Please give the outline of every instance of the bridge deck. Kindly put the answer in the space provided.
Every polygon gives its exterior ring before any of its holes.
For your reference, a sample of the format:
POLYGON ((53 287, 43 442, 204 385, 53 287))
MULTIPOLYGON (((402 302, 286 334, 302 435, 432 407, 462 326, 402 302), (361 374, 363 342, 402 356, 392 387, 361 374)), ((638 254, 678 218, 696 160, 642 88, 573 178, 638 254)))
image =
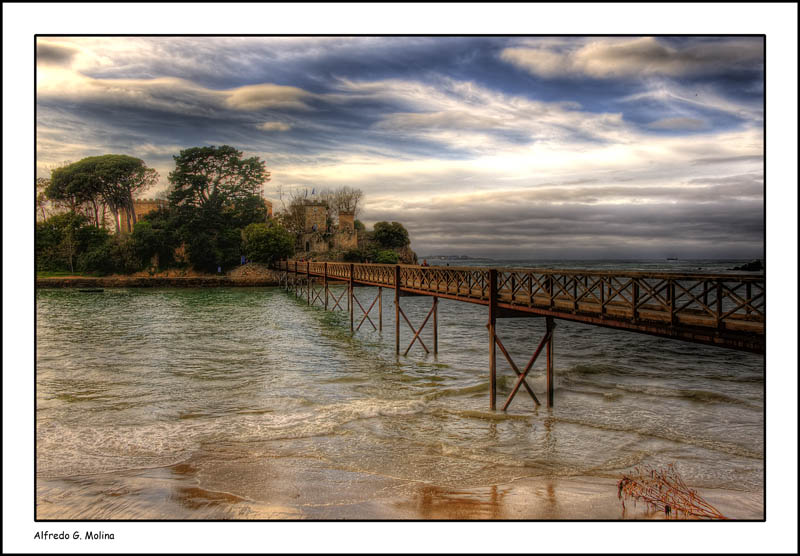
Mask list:
POLYGON ((763 275, 735 274, 663 273, 536 269, 494 269, 479 267, 424 267, 413 265, 395 265, 282 261, 276 264, 278 270, 309 277, 346 281, 358 285, 399 288, 400 292, 431 296, 484 305, 494 303, 497 317, 544 316, 759 353, 765 350, 765 283, 763 275), (491 285, 497 294, 491 301, 491 285))

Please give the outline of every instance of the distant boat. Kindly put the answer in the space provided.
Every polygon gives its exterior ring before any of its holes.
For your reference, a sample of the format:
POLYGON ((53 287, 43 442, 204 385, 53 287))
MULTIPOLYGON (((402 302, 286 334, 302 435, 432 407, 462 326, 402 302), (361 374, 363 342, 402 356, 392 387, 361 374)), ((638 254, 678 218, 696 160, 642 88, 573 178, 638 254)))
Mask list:
POLYGON ((669 257, 665 259, 668 261, 678 261, 678 258, 676 257, 669 257))

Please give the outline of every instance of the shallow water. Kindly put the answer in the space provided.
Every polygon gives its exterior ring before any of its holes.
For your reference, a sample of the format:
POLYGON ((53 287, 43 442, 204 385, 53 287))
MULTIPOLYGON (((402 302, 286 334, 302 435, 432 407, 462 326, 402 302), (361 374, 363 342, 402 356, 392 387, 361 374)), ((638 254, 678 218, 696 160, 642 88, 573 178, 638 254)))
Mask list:
MULTIPOLYGON (((406 357, 394 355, 393 291, 384 290, 382 334, 367 323, 351 338, 346 312, 325 312, 278 288, 214 289, 111 289, 91 294, 68 290, 37 290, 37 509, 40 517, 140 518, 277 517, 380 517, 370 505, 374 492, 412 484, 449 491, 484 489, 531 477, 592 477, 611 480, 637 464, 675 464, 687 483, 694 487, 758 493, 764 488, 764 361, 763 356, 560 321, 555 336, 555 409, 536 408, 527 393, 521 390, 506 413, 488 410, 488 348, 485 307, 440 299, 438 356, 426 355, 417 343, 406 357), (333 502, 349 504, 350 511, 331 516, 322 510, 333 502)), ((525 365, 544 331, 542 319, 502 319, 497 331, 518 365, 525 365)), ((424 319, 432 302, 426 297, 402 298, 403 309, 416 326, 424 319)), ((502 404, 516 377, 499 353, 498 405, 502 404)), ((544 400, 543 360, 529 374, 531 387, 544 400)), ((358 287, 356 295, 366 308, 378 290, 358 287)), ((403 324, 401 353, 413 336, 403 324)), ((431 347, 429 326, 421 337, 431 347)))

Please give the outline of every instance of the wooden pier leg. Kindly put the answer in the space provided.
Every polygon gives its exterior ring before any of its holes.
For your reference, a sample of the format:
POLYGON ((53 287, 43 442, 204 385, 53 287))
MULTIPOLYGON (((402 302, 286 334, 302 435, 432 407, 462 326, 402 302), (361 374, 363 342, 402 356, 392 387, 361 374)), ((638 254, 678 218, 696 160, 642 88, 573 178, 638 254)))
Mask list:
POLYGON ((307 305, 311 305, 311 287, 310 268, 310 264, 308 261, 306 264, 307 296, 307 305))
POLYGON ((546 326, 549 337, 546 348, 546 354, 547 360, 546 364, 547 388, 547 407, 552 408, 554 404, 554 388, 553 365, 553 341, 555 325, 553 317, 548 316, 546 319, 546 326))
POLYGON ((324 277, 323 277, 325 293, 325 305, 324 305, 326 312, 328 309, 328 298, 329 294, 328 285, 328 264, 326 261, 324 264, 324 277))
POLYGON ((378 294, 379 298, 378 300, 379 322, 379 332, 382 332, 382 287, 378 287, 378 294))
POLYGON ((394 285, 395 287, 395 333, 396 355, 399 356, 400 340, 400 288, 400 266, 396 264, 395 269, 394 285))
POLYGON ((352 262, 350 265, 349 288, 349 294, 348 298, 349 304, 350 328, 352 334, 354 331, 354 305, 353 301, 354 289, 354 265, 352 262))
POLYGON ((438 354, 438 322, 437 318, 438 308, 438 297, 433 296, 433 351, 434 355, 438 354))
POLYGON ((497 269, 489 269, 489 321, 488 325, 490 344, 489 358, 490 366, 490 409, 496 410, 496 325, 497 303, 497 269))

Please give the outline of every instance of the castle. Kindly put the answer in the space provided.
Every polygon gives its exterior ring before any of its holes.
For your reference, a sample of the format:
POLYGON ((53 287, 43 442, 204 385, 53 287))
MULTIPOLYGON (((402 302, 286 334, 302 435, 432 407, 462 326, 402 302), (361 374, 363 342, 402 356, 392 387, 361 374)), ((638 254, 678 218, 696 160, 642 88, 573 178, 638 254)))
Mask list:
POLYGON ((328 217, 328 206, 325 202, 305 200, 302 205, 303 215, 303 231, 299 238, 298 250, 309 252, 326 252, 330 249, 356 249, 358 244, 357 231, 355 227, 355 214, 351 212, 338 212, 338 225, 334 228, 328 217))
MULTIPOLYGON (((135 199, 133 202, 134 213, 137 220, 143 215, 154 211, 161 207, 167 207, 168 201, 160 199, 135 199)), ((132 233, 133 218, 128 218, 128 212, 125 208, 119 210, 119 230, 123 233, 132 233)))

